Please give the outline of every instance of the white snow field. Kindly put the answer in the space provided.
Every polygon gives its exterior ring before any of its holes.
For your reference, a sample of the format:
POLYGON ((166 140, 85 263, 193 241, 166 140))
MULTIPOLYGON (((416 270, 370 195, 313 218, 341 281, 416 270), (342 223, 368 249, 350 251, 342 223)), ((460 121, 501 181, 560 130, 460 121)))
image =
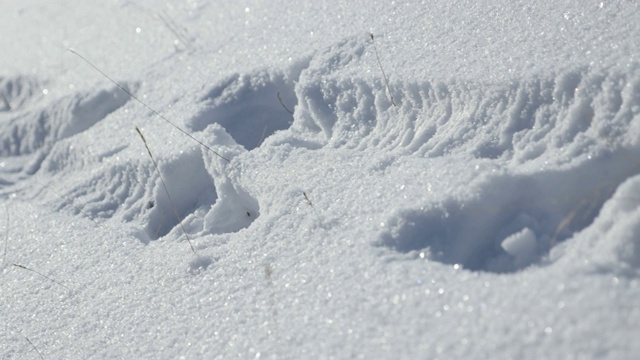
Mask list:
POLYGON ((634 359, 640 355, 640 12, 637 1, 224 1, 92 1, 7 0, 0 4, 0 300, 0 359, 122 358, 415 359, 634 359))

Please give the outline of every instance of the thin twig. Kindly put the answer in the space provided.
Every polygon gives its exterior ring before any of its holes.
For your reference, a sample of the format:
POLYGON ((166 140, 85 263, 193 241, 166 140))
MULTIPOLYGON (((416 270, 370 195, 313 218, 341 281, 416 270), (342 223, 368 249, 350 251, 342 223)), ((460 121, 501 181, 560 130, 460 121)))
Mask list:
POLYGON ((78 56, 102 75, 135 100, 153 113, 160 118, 165 121, 178 130, 214 154, 230 163, 229 159, 221 155, 202 142, 174 123, 139 99, 123 86, 118 83, 114 80, 92 63, 84 57, 72 49, 68 49, 68 51, 78 56))
POLYGON ((280 92, 277 92, 277 96, 280 103, 284 109, 292 115, 295 113, 287 107, 284 103, 281 97, 280 92))
POLYGON ((391 102, 393 106, 397 106, 396 104, 390 88, 388 79, 381 64, 380 58, 377 50, 377 46, 376 46, 373 33, 370 33, 370 37, 372 41, 376 58, 378 63, 385 82, 386 86, 391 102))
POLYGON ((167 187, 163 177, 160 171, 157 163, 154 158, 146 141, 146 140, 141 131, 137 126, 135 128, 141 138, 155 168, 161 180, 164 189, 168 198, 174 214, 180 225, 182 230, 186 237, 193 252, 196 253, 196 251, 188 234, 182 222, 182 220, 178 214, 167 187))
POLYGON ((70 288, 59 282, 37 271, 27 267, 23 265, 17 264, 14 263, 13 266, 29 271, 30 271, 39 275, 69 290, 70 290, 70 288))

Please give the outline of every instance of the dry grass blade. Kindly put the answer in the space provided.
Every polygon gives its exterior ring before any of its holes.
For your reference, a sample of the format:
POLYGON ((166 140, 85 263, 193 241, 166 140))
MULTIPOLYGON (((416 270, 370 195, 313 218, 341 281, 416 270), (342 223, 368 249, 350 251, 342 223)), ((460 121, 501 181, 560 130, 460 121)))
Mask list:
POLYGON ((322 221, 319 213, 306 193, 306 192, 303 191, 303 194, 305 201, 313 210, 319 223, 322 225, 322 221))
POLYGON ((187 31, 185 28, 178 25, 164 12, 162 12, 157 14, 158 18, 162 21, 166 28, 173 33, 176 38, 181 42, 189 49, 191 48, 187 36, 187 31))
POLYGON ((258 142, 256 147, 259 147, 262 143, 264 141, 268 125, 266 123, 264 127, 260 138, 258 142))
POLYGON ((270 290, 269 295, 269 305, 271 309, 274 325, 274 335, 277 341, 279 334, 279 328, 278 313, 276 305, 273 279, 273 267, 267 262, 264 266, 264 272, 266 280, 267 280, 267 284, 270 290))
POLYGON ((44 360, 45 359, 43 355, 42 354, 28 337, 22 334, 21 334, 31 346, 37 353, 42 360, 44 360))
POLYGON ((11 105, 9 101, 8 101, 4 95, 0 95, 1 99, 2 97, 2 102, 4 105, 4 109, 7 110, 11 110, 11 105))
POLYGON ((599 208, 598 204, 601 204, 600 199, 601 199, 604 186, 599 188, 589 196, 583 199, 566 215, 563 218, 557 226, 550 240, 550 246, 552 247, 556 245, 562 231, 571 226, 576 220, 584 222, 590 216, 599 208))
POLYGON ((397 106, 396 104, 390 88, 388 79, 386 75, 382 66, 375 42, 373 33, 370 33, 370 37, 372 41, 377 61, 384 79, 388 94, 393 105, 393 106, 397 106))
POLYGON ((9 236, 10 216, 9 209, 8 205, 5 204, 6 218, 5 239, 4 243, 3 262, 2 261, 3 267, 4 267, 7 260, 8 246, 9 236))
POLYGON ((303 191, 303 194, 306 201, 309 206, 313 207, 313 205, 311 201, 307 195, 306 192, 303 191))
POLYGON ((17 264, 14 263, 13 266, 35 273, 63 287, 68 290, 70 290, 70 288, 59 282, 37 271, 27 267, 23 265, 17 264))
POLYGON ((61 199, 67 202, 77 211, 83 215, 87 218, 94 222, 97 226, 102 227, 102 225, 94 218, 86 212, 84 211, 79 207, 74 204, 73 203, 71 199, 63 195, 55 190, 50 186, 41 182, 36 179, 33 179, 41 185, 46 188, 57 196, 61 199))
POLYGON ((190 138, 198 143, 212 153, 224 160, 230 163, 229 159, 221 155, 199 140, 155 110, 139 99, 123 86, 118 83, 84 57, 72 49, 67 50, 79 57, 120 89, 161 119, 165 121, 178 130, 190 138))
POLYGON ((144 136, 141 131, 137 126, 136 130, 143 142, 149 156, 159 176, 171 206, 174 214, 180 225, 182 230, 186 237, 193 252, 196 253, 195 249, 191 240, 186 230, 183 225, 182 220, 178 214, 175 206, 169 192, 163 177, 155 160, 152 154, 144 136))

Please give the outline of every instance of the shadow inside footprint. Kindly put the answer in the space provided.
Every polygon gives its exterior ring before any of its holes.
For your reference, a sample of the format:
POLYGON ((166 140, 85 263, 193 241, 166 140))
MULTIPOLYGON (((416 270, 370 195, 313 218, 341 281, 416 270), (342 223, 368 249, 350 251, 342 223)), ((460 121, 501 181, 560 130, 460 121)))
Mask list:
POLYGON ((610 199, 617 187, 630 176, 640 173, 640 165, 637 161, 637 155, 626 151, 621 151, 596 159, 587 161, 571 169, 552 170, 529 174, 503 174, 487 178, 480 186, 479 196, 466 200, 455 199, 433 204, 422 210, 405 210, 388 221, 389 228, 381 234, 381 244, 403 253, 420 251, 420 257, 449 264, 458 264, 468 270, 504 273, 517 271, 537 262, 549 252, 551 248, 592 224, 606 201, 610 199))
POLYGON ((210 91, 202 100, 204 104, 203 109, 194 117, 187 122, 187 126, 193 131, 201 131, 212 123, 218 123, 232 136, 235 141, 246 149, 251 150, 259 146, 269 136, 279 130, 288 129, 294 121, 292 112, 297 102, 293 88, 293 83, 282 74, 275 74, 264 71, 258 73, 240 76, 234 75, 210 91))

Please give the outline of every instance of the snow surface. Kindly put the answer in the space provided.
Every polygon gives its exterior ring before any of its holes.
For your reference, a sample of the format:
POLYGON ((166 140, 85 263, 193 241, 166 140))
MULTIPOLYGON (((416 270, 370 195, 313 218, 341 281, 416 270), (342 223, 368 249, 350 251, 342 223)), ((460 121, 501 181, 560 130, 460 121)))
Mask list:
POLYGON ((281 0, 222 2, 186 0, 97 2, 24 0, 3 2, 0 21, 0 217, 2 267, 0 274, 1 359, 74 358, 589 358, 630 359, 640 355, 640 11, 635 1, 359 1, 295 2, 281 0), (154 111, 141 104, 68 49, 85 57, 154 111), (212 152, 170 125, 165 118, 211 148, 212 152), (135 128, 143 133, 157 169, 135 128))

